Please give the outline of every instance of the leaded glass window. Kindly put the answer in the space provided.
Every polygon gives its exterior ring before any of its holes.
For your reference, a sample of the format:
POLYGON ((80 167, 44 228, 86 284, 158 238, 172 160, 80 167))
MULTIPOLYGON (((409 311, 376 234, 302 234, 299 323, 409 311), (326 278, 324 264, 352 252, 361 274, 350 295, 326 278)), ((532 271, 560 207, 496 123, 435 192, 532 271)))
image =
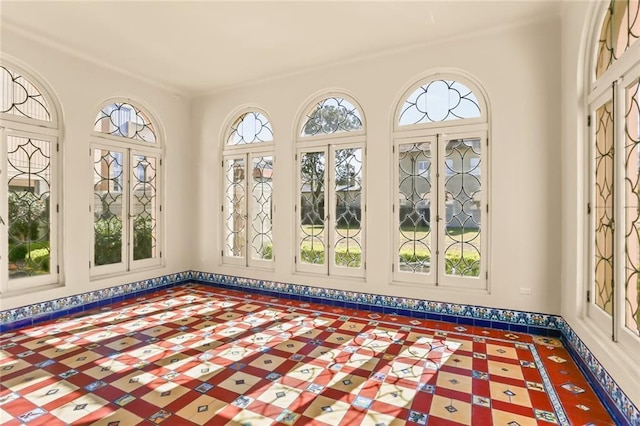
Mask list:
POLYGON ((363 126, 361 115, 357 108, 349 101, 339 97, 330 97, 324 99, 317 103, 313 109, 309 112, 303 125, 301 135, 304 136, 329 135, 331 134, 361 130, 363 126))
POLYGON ((328 96, 313 104, 303 118, 296 157, 298 170, 297 237, 298 246, 295 258, 296 270, 322 274, 352 276, 364 276, 365 264, 364 218, 365 208, 365 177, 364 173, 365 147, 364 124, 361 112, 354 102, 339 96, 328 96))
POLYGON ((273 132, 269 121, 264 114, 256 111, 250 111, 239 116, 231 127, 231 130, 227 139, 227 144, 234 145, 248 144, 273 141, 273 132))
POLYGON ((588 73, 595 76, 588 95, 589 159, 589 192, 586 221, 589 233, 588 262, 589 282, 586 291, 586 312, 592 323, 632 352, 636 352, 640 341, 640 234, 639 229, 640 193, 640 118, 639 107, 640 65, 636 59, 639 46, 637 41, 640 36, 640 5, 638 1, 616 0, 608 2, 599 28, 594 32, 592 65, 588 73))
POLYGON ((226 145, 223 149, 223 201, 222 256, 225 263, 240 265, 272 268, 274 259, 272 226, 274 209, 273 202, 273 175, 274 171, 273 132, 270 122, 265 113, 252 109, 239 114, 232 122, 227 131, 226 145))
POLYGON ((115 102, 104 106, 100 111, 95 120, 94 127, 94 131, 105 134, 145 142, 156 143, 156 132, 153 124, 146 113, 139 108, 127 102, 115 102))
POLYGON ((402 126, 429 123, 476 118, 481 117, 481 112, 477 97, 472 90, 460 82, 451 80, 434 80, 415 89, 405 100, 401 110, 398 123, 402 126))
POLYGON ((430 80, 407 92, 403 104, 397 108, 396 122, 398 126, 394 136, 394 143, 397 196, 394 207, 396 252, 393 268, 395 280, 435 285, 474 288, 488 288, 487 256, 487 189, 486 185, 488 124, 484 119, 484 99, 471 89, 472 85, 453 79, 430 80), (446 131, 437 124, 446 122, 446 131))
POLYGON ((616 1, 611 1, 606 11, 600 32, 598 43, 595 73, 598 80, 615 61, 621 57, 640 37, 640 3, 636 0, 618 0, 616 1))
POLYGON ((1 269, 0 292, 20 291, 30 287, 56 283, 60 273, 58 262, 58 238, 60 206, 58 202, 58 159, 59 151, 56 115, 51 98, 41 89, 38 83, 11 66, 0 65, 2 90, 0 94, 0 114, 2 121, 0 132, 0 181, 4 200, 0 200, 0 265, 1 269))
POLYGON ((51 109, 46 98, 34 84, 18 72, 0 65, 0 72, 2 80, 2 96, 0 96, 0 113, 4 113, 33 120, 52 121, 51 109))
POLYGON ((161 185, 162 147, 149 114, 129 101, 109 103, 103 106, 97 116, 91 142, 93 173, 93 202, 91 208, 93 219, 93 240, 90 263, 92 276, 127 271, 161 264, 162 260, 160 224, 162 208, 161 197, 161 185))

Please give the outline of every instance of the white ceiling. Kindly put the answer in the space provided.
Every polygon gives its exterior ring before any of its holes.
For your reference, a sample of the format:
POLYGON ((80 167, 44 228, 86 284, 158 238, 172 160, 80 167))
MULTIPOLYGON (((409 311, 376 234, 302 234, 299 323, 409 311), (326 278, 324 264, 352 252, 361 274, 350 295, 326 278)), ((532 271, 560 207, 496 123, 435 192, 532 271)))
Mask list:
POLYGON ((208 1, 141 1, 135 2, 103 1, 47 1, 41 2, 19 1, 0 1, 2 30, 18 31, 104 64, 120 68, 128 73, 189 95, 214 91, 252 81, 294 73, 307 69, 416 44, 426 43, 484 29, 553 14, 558 10, 559 1, 451 1, 319 1, 208 1))

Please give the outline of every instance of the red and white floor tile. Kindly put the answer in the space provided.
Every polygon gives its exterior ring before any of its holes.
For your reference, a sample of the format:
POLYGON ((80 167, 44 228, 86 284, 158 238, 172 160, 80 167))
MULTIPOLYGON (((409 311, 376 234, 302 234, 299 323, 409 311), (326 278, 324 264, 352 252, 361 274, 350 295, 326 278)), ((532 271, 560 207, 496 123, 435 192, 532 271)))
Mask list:
POLYGON ((503 425, 610 425, 614 423, 558 339, 337 308, 190 284, 100 309, 0 335, 0 423, 7 425, 91 425, 126 426, 140 424, 185 425, 503 425))

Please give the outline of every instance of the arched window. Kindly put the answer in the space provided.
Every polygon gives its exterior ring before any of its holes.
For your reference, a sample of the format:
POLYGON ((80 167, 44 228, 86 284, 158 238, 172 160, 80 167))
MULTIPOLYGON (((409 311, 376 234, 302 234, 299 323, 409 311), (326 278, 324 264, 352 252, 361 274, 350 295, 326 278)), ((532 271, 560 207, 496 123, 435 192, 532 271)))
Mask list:
POLYGON ((640 36, 640 4, 636 1, 611 1, 603 12, 598 26, 593 33, 593 41, 590 47, 592 54, 587 66, 589 115, 589 158, 586 169, 590 175, 588 210, 589 250, 589 287, 587 291, 587 315, 606 332, 635 352, 640 342, 640 112, 640 45, 637 41, 640 36))
POLYGON ((0 234, 2 238, 0 249, 2 284, 0 292, 18 291, 35 286, 59 283, 59 243, 58 238, 60 225, 59 212, 59 122, 53 100, 39 81, 27 76, 12 65, 0 64, 2 91, 0 98, 0 116, 2 123, 0 130, 0 184, 7 196, 0 200, 0 234))
POLYGON ((224 171, 223 184, 223 236, 222 249, 223 262, 245 266, 272 268, 274 259, 272 226, 273 220, 273 187, 274 155, 273 130, 266 114, 255 109, 244 109, 237 114, 226 128, 226 142, 223 148, 223 167, 224 171))
POLYGON ((486 102, 474 85, 461 77, 451 76, 446 78, 436 77, 427 78, 405 92, 397 106, 394 122, 394 161, 396 194, 394 206, 396 254, 393 266, 393 280, 435 285, 483 289, 487 287, 488 205, 487 191, 488 149, 487 138, 488 126, 486 102))
POLYGON ((307 107, 299 124, 296 157, 298 172, 298 195, 296 204, 297 226, 297 239, 296 270, 323 274, 363 277, 365 269, 364 216, 366 209, 364 193, 365 135, 365 126, 361 112, 355 101, 343 94, 330 94, 317 98, 307 107))
POLYGON ((148 113, 128 100, 105 103, 95 117, 90 142, 91 147, 93 202, 90 208, 93 219, 93 241, 91 253, 91 275, 97 275, 127 271, 161 264, 162 253, 161 224, 162 200, 161 170, 162 164, 162 145, 155 124, 148 113))

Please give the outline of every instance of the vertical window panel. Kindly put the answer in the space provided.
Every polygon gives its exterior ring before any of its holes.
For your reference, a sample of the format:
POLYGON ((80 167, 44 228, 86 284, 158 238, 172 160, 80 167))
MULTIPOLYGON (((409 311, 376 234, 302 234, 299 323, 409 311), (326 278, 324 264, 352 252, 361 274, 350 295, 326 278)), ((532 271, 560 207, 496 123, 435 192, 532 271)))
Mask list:
POLYGON ((625 325, 635 336, 640 336, 640 79, 636 79, 634 83, 626 88, 625 98, 626 102, 625 131, 625 201, 624 205, 625 215, 625 304, 624 311, 625 325))
POLYGON ((123 263, 123 228, 124 214, 126 207, 126 201, 123 196, 124 186, 124 153, 105 149, 94 149, 94 184, 93 188, 94 200, 93 204, 94 224, 94 263, 96 266, 123 263))
POLYGON ((273 257, 273 236, 272 231, 273 209, 273 156, 260 156, 252 158, 252 177, 251 186, 252 204, 251 215, 252 237, 251 245, 252 247, 252 258, 260 260, 271 260, 273 257))
POLYGON ((362 242, 362 191, 363 177, 362 148, 335 149, 335 164, 334 171, 335 175, 333 193, 335 209, 334 214, 335 220, 333 224, 334 238, 334 265, 339 267, 358 268, 362 265, 362 255, 363 249, 362 242))
POLYGON ((7 140, 7 177, 8 215, 7 219, 9 276, 10 280, 19 278, 50 274, 51 270, 50 264, 52 221, 51 196, 51 141, 36 138, 8 135, 7 140))
POLYGON ((225 188, 226 236, 225 251, 227 256, 244 258, 246 247, 246 224, 247 220, 246 205, 246 191, 245 186, 246 164, 244 158, 225 160, 225 188))
POLYGON ((133 229, 133 261, 157 257, 157 222, 158 214, 157 179, 158 159, 152 156, 140 154, 133 154, 132 159, 131 170, 132 174, 131 181, 131 218, 133 229))
POLYGON ((445 212, 444 246, 445 274, 472 277, 478 277, 480 273, 481 245, 481 212, 482 206, 480 170, 481 158, 481 138, 452 140, 447 142, 444 155, 445 155, 445 212))
POLYGON ((398 214, 399 226, 398 232, 399 240, 398 253, 399 267, 400 271, 424 274, 431 272, 432 249, 433 245, 431 228, 432 220, 432 207, 437 206, 432 191, 432 145, 431 142, 399 144, 399 158, 398 162, 399 178, 398 186, 399 194, 398 214))
POLYGON ((323 151, 302 153, 300 157, 300 174, 301 180, 300 195, 301 199, 299 212, 300 228, 299 255, 302 263, 316 264, 320 265, 325 264, 325 199, 326 153, 323 151))
POLYGON ((595 194, 594 205, 595 231, 595 251, 594 256, 595 278, 595 304, 607 313, 612 315, 613 303, 613 192, 614 168, 613 149, 614 145, 613 130, 613 105, 611 100, 596 110, 595 168, 595 194))

